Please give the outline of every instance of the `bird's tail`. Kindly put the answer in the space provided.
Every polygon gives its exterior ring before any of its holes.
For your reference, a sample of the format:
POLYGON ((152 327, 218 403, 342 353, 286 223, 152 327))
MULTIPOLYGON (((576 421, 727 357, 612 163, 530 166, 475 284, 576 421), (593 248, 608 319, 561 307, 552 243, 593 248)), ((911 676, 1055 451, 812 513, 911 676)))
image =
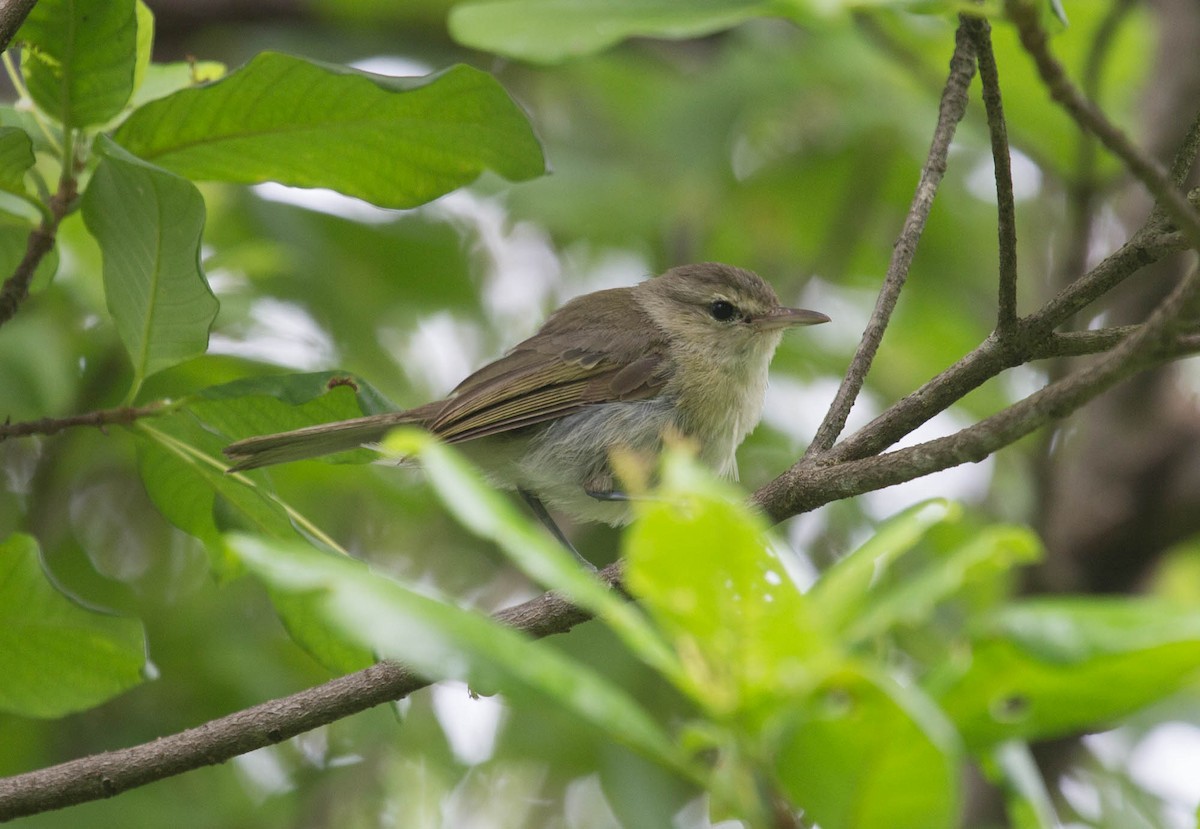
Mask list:
POLYGON ((232 463, 227 472, 236 472, 276 464, 312 458, 356 448, 379 441, 394 427, 405 424, 421 424, 429 421, 426 407, 406 411, 386 413, 326 424, 320 424, 291 431, 248 438, 225 447, 223 451, 232 463))

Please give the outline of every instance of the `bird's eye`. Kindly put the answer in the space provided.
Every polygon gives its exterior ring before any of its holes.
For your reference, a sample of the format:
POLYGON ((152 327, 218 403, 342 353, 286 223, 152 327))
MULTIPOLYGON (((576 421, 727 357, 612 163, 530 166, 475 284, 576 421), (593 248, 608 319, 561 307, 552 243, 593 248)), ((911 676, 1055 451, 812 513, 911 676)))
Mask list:
POLYGON ((729 302, 724 300, 716 300, 710 304, 709 309, 710 315, 715 319, 719 321, 727 321, 733 318, 738 312, 737 308, 729 302))

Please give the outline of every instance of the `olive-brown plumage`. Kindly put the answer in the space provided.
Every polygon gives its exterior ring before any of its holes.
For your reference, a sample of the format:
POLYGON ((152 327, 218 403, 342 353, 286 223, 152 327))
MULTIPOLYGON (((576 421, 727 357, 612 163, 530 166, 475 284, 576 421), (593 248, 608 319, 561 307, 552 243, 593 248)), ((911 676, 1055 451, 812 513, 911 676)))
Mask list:
POLYGON ((619 523, 627 519, 627 504, 611 498, 614 485, 610 456, 617 448, 654 457, 661 449, 664 433, 673 432, 695 440, 702 460, 722 475, 736 475, 735 450, 760 417, 769 362, 786 327, 822 323, 829 319, 816 312, 782 307, 770 286, 753 272, 713 262, 678 267, 634 287, 604 290, 578 297, 556 310, 537 333, 462 381, 445 399, 412 409, 246 439, 225 448, 235 471, 333 453, 376 442, 398 424, 419 424, 448 442, 458 443, 499 485, 517 489, 579 518, 619 523))

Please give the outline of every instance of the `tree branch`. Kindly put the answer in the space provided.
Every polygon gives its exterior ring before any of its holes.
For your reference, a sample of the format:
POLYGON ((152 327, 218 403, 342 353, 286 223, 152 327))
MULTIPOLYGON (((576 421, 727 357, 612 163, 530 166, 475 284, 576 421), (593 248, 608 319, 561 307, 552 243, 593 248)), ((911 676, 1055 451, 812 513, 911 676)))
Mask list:
POLYGON ((999 267, 997 330, 1001 334, 1011 331, 1017 324, 1017 287, 1018 275, 1015 207, 1012 180, 1011 159, 997 66, 992 46, 990 25, 986 19, 963 17, 975 48, 988 124, 993 158, 997 200, 999 267))
POLYGON ((36 3, 36 0, 0 0, 0 52, 6 51, 13 38, 36 3))
POLYGON ((1037 4, 1028 0, 1006 0, 1006 10, 1017 29, 1022 45, 1033 59, 1039 73, 1053 100, 1060 104, 1082 128, 1093 133, 1107 149, 1123 161, 1132 174, 1140 180, 1188 241, 1190 247, 1200 250, 1200 217, 1160 164, 1135 146, 1122 131, 1108 120, 1101 111, 1070 82, 1063 67, 1050 53, 1047 34, 1041 24, 1037 4))
POLYGON ((102 429, 109 424, 127 425, 141 418, 156 416, 170 412, 173 408, 172 404, 166 401, 157 401, 140 407, 120 407, 59 418, 42 418, 38 420, 0 424, 0 443, 10 438, 31 436, 36 434, 51 435, 69 428, 81 426, 92 426, 102 429))
POLYGON ((14 316, 20 305, 26 298, 38 265, 54 246, 58 227, 61 221, 73 208, 77 196, 75 179, 65 171, 58 190, 50 200, 50 215, 30 233, 25 254, 13 273, 0 288, 0 326, 14 316))
POLYGON ((874 457, 840 463, 798 464, 756 492, 752 500, 776 522, 827 503, 907 481, 968 462, 979 461, 1054 420, 1061 419, 1131 374, 1170 358, 1162 358, 1179 335, 1178 322, 1200 295, 1200 269, 1194 269, 1159 305, 1148 319, 1100 360, 1044 388, 1000 412, 954 434, 874 457))
POLYGON ((966 32, 966 23, 961 21, 956 34, 956 44, 939 107, 939 114, 930 149, 902 230, 895 244, 887 272, 873 312, 852 361, 832 404, 808 449, 810 455, 818 454, 830 448, 841 432, 851 409, 861 389, 905 282, 919 240, 932 207, 932 202, 946 169, 949 146, 967 105, 967 92, 975 71, 974 51, 966 32))
MULTIPOLYGON (((399 699, 431 684, 399 664, 384 662, 300 692, 230 714, 192 729, 129 748, 102 753, 0 780, 0 822, 108 797, 131 789, 205 766, 214 765, 262 747, 268 746, 375 706, 399 699)), ((552 592, 494 614, 494 619, 537 638, 565 632, 591 617, 552 592)), ((611 587, 619 588, 622 569, 619 561, 599 572, 598 577, 611 587)))

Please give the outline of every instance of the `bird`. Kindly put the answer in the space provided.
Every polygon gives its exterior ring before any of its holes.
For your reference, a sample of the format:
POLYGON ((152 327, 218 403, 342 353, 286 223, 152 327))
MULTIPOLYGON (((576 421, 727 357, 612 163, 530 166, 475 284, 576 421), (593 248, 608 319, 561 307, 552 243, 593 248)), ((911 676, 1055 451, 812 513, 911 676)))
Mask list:
POLYGON ((631 520, 631 505, 613 470, 614 453, 625 452, 653 463, 672 434, 693 442, 699 461, 722 477, 737 478, 736 450, 758 422, 762 412, 769 365, 786 329, 829 322, 821 312, 782 306, 774 289, 755 272, 726 264, 707 262, 678 266, 634 286, 599 290, 570 300, 553 313, 536 333, 467 377, 443 399, 413 408, 243 439, 224 448, 234 472, 325 455, 379 442, 395 426, 418 425, 449 444, 456 444, 498 487, 516 490, 557 539, 576 552, 549 513, 551 508, 578 520, 621 525, 631 520))

